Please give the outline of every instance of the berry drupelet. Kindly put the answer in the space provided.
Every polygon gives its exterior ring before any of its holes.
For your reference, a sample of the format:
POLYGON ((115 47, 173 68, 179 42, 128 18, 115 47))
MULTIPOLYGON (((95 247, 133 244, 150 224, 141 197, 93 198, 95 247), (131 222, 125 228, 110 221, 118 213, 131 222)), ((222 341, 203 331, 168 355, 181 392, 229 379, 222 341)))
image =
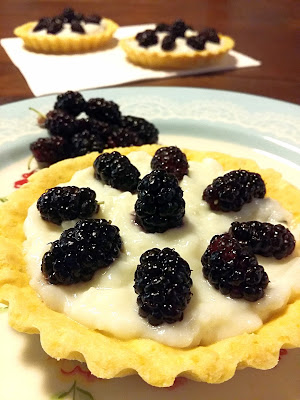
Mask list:
POLYGON ((137 303, 139 307, 139 315, 147 319, 150 324, 155 326, 165 322, 171 324, 183 320, 183 314, 192 296, 191 289, 192 283, 190 267, 186 261, 180 257, 178 253, 173 249, 168 248, 160 249, 155 248, 144 252, 140 258, 140 263, 137 267, 134 279, 134 290, 138 294, 137 303))
POLYGON ((138 197, 135 206, 135 221, 147 232, 151 233, 158 232, 162 233, 171 228, 181 226, 185 212, 185 203, 182 190, 179 186, 177 178, 173 174, 169 174, 165 171, 161 170, 154 170, 142 179, 137 188, 138 197))
POLYGON ((129 116, 122 116, 121 122, 121 126, 125 128, 129 131, 135 132, 137 136, 137 145, 150 144, 158 143, 158 136, 159 132, 155 125, 143 118, 127 115, 129 116))
POLYGON ((65 139, 60 136, 54 136, 47 138, 40 138, 36 141, 30 144, 30 149, 34 157, 38 163, 40 167, 46 167, 69 157, 69 154, 67 149, 67 145, 65 139))
POLYGON ((253 302, 261 299, 264 295, 264 290, 267 286, 269 282, 268 276, 263 267, 259 265, 256 258, 248 247, 241 246, 237 240, 228 233, 220 235, 216 235, 211 239, 210 243, 201 259, 203 267, 203 275, 212 285, 224 295, 228 295, 233 298, 241 298, 253 302))
POLYGON ((90 98, 86 103, 85 111, 88 116, 97 120, 113 124, 119 125, 121 122, 121 115, 118 104, 112 101, 108 101, 102 98, 90 98))
POLYGON ((118 152, 115 151, 111 153, 105 153, 98 156, 94 162, 94 172, 95 178, 99 180, 112 187, 122 191, 126 191, 135 192, 139 181, 140 173, 138 170, 130 161, 126 156, 122 155, 118 152))
POLYGON ((109 265, 119 256, 122 243, 118 227, 110 224, 105 219, 91 219, 89 220, 82 220, 76 223, 74 228, 67 229, 61 234, 60 239, 53 242, 49 251, 45 253, 43 257, 41 270, 46 280, 50 283, 56 285, 67 285, 89 281, 93 276, 96 271, 109 265))
POLYGON ((91 188, 79 188, 75 186, 66 186, 62 187, 57 187, 51 188, 41 195, 37 202, 37 208, 39 211, 43 220, 60 225, 62 221, 73 220, 79 218, 88 218, 99 211, 99 206, 96 200, 96 194, 91 188))
POLYGON ((239 211, 245 203, 251 202, 253 198, 263 198, 266 192, 265 183, 259 174, 243 170, 235 170, 213 180, 212 184, 208 185, 203 194, 203 198, 209 205, 212 210, 227 212, 232 211, 239 211))
POLYGON ((157 150, 154 156, 151 161, 151 168, 158 170, 165 170, 166 172, 174 174, 178 180, 182 180, 183 176, 188 174, 188 169, 189 167, 186 156, 178 147, 174 146, 170 146, 168 147, 162 147, 157 150))
POLYGON ((241 245, 250 247, 254 253, 267 257, 274 257, 277 259, 281 259, 291 254, 295 247, 295 238, 291 232, 281 224, 274 225, 270 223, 265 223, 257 221, 251 221, 247 222, 232 222, 229 232, 234 238, 238 240, 241 245))
MULTIPOLYGON (((73 116, 75 117, 85 110, 85 100, 82 95, 78 92, 71 91, 67 91, 67 92, 61 94, 57 96, 57 99, 54 105, 54 109, 61 110, 68 114, 73 116)), ((75 22, 80 25, 78 21, 75 22)))

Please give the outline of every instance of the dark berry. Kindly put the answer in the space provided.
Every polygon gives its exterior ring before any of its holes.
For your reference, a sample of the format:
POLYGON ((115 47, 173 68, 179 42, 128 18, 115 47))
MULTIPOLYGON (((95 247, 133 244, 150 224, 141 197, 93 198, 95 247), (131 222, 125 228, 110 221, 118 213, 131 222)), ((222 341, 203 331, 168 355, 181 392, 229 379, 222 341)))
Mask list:
POLYGON ((135 146, 139 145, 139 139, 137 133, 133 131, 120 127, 112 127, 111 130, 110 135, 107 137, 106 148, 122 147, 126 147, 135 146))
POLYGON ((220 39, 218 35, 216 30, 213 28, 207 28, 201 32, 200 31, 200 35, 205 37, 206 40, 212 42, 216 43, 220 43, 220 39))
POLYGON ((270 223, 265 223, 257 221, 251 221, 247 222, 232 222, 229 233, 238 240, 241 245, 251 247, 252 251, 256 254, 268 257, 274 256, 277 259, 281 259, 291 254, 295 247, 295 238, 291 232, 281 224, 274 225, 270 223))
POLYGON ((105 122, 115 124, 120 124, 121 120, 121 114, 119 110, 119 106, 112 101, 108 101, 102 98, 91 98, 86 104, 85 112, 89 117, 105 122))
POLYGON ((220 235, 216 235, 211 239, 210 243, 201 259, 203 267, 203 275, 210 283, 214 287, 224 295, 228 295, 233 298, 242 298, 252 302, 261 299, 264 295, 264 290, 267 286, 269 282, 268 276, 263 267, 259 265, 256 258, 249 247, 241 246, 238 241, 227 233, 220 235))
POLYGON ((53 18, 49 24, 47 31, 48 34, 56 34, 60 32, 62 30, 63 26, 63 21, 61 19, 57 18, 53 18))
POLYGON ((40 211, 42 219, 60 225, 62 221, 73 220, 79 218, 90 218, 94 213, 98 212, 99 206, 96 200, 96 194, 91 188, 79 188, 75 186, 65 186, 63 187, 56 187, 49 189, 43 194, 40 197, 37 202, 37 209, 40 211))
POLYGON ((104 148, 104 144, 100 137, 94 134, 87 130, 76 133, 70 140, 70 153, 72 157, 81 156, 94 151, 102 152, 104 148))
POLYGON ((135 37, 141 47, 145 47, 145 48, 149 47, 158 43, 158 36, 157 36, 155 31, 150 29, 148 29, 144 31, 137 34, 136 37, 135 37))
POLYGON ((170 30, 170 25, 169 25, 165 23, 160 23, 156 25, 155 31, 158 32, 169 32, 170 30))
POLYGON ((175 47, 175 38, 173 36, 169 35, 166 35, 163 40, 161 45, 162 49, 166 51, 170 51, 174 49, 175 47))
POLYGON ((33 30, 33 32, 36 32, 44 29, 48 29, 49 26, 51 22, 51 18, 45 17, 44 17, 40 19, 36 25, 33 30))
POLYGON ((174 146, 170 146, 168 147, 162 147, 157 150, 154 156, 151 161, 151 168, 158 170, 165 170, 166 172, 174 174, 178 180, 182 180, 183 176, 188 174, 188 169, 189 167, 186 156, 178 147, 174 146))
POLYGON ((85 34, 85 31, 83 27, 78 20, 75 19, 71 21, 71 30, 74 32, 82 34, 85 34))
POLYGON ((132 165, 130 161, 126 156, 122 155, 118 152, 115 151, 111 153, 105 153, 98 156, 94 162, 94 168, 95 178, 114 188, 118 189, 122 191, 128 191, 133 192, 136 190, 139 180, 140 173, 136 167, 132 165))
POLYGON ((122 244, 119 232, 119 228, 110 224, 105 219, 91 219, 89 220, 82 220, 76 223, 75 227, 64 231, 61 235, 59 240, 54 241, 51 246, 50 251, 46 252, 43 257, 41 270, 45 278, 49 283, 57 285, 68 285, 76 283, 89 281, 93 276, 96 271, 109 265, 119 256, 120 250, 122 244))
POLYGON ((185 35, 185 31, 189 28, 182 19, 178 19, 171 25, 170 32, 171 35, 176 38, 177 37, 184 37, 185 35))
POLYGON ((71 21, 75 18, 75 14, 74 9, 70 8, 65 8, 62 13, 59 17, 65 22, 71 23, 71 21))
POLYGON ((135 204, 135 210, 136 216, 135 220, 145 231, 150 233, 159 232, 164 232, 168 229, 181 226, 185 212, 185 203, 182 190, 179 186, 177 178, 173 174, 169 174, 165 171, 161 170, 154 170, 142 179, 137 188, 138 198, 135 204))
POLYGON ((78 127, 77 123, 74 117, 61 110, 53 110, 46 113, 46 118, 44 123, 44 127, 48 130, 49 134, 53 136, 59 136, 63 137, 67 139, 74 135, 77 131, 78 127))
POLYGON ((183 314, 192 296, 191 289, 192 283, 190 267, 186 261, 180 257, 178 253, 173 249, 168 248, 160 249, 155 248, 144 252, 140 258, 140 263, 135 271, 134 286, 135 291, 138 295, 137 299, 137 303, 139 307, 139 315, 147 319, 150 324, 155 326, 164 322, 172 324, 183 319, 183 314))
POLYGON ((204 50, 205 46, 206 40, 203 36, 199 35, 195 36, 192 36, 186 39, 187 45, 192 48, 199 51, 204 50))
POLYGON ((245 170, 236 170, 225 174, 225 175, 217 178, 203 191, 203 199, 209 204, 211 209, 225 212, 234 211, 239 211, 245 203, 251 202, 253 198, 262 198, 265 196, 266 190, 264 182, 260 175, 257 173, 250 172, 245 170))
POLYGON ((126 128, 131 131, 136 132, 138 137, 137 140, 137 145, 150 144, 158 143, 158 136, 159 132, 155 125, 151 123, 143 118, 131 116, 122 116, 122 120, 121 122, 122 126, 126 128))
POLYGON ((100 24, 102 17, 101 17, 98 15, 89 15, 84 18, 84 19, 86 23, 100 24))
POLYGON ((85 110, 85 100, 83 97, 79 92, 75 91, 68 91, 66 92, 61 94, 57 96, 57 99, 54 105, 54 109, 59 109, 73 116, 77 116, 78 115, 85 110))
POLYGON ((30 149, 33 155, 36 160, 40 165, 40 167, 45 167, 51 165, 68 157, 67 145, 65 141, 62 137, 58 136, 54 136, 49 138, 40 138, 36 141, 30 144, 30 149))

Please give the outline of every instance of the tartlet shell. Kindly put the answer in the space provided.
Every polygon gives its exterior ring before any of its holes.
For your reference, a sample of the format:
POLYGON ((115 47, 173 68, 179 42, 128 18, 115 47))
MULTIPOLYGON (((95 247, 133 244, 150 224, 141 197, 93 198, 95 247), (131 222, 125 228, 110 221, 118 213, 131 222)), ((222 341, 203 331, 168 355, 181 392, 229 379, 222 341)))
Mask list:
POLYGON ((37 21, 27 23, 15 28, 14 34, 22 39, 26 48, 29 50, 36 52, 50 54, 63 54, 82 53, 95 50, 100 49, 110 41, 114 33, 119 26, 112 20, 107 18, 102 18, 106 25, 105 31, 92 34, 84 34, 76 36, 61 36, 48 34, 46 35, 39 35, 31 31, 37 23, 37 21))
MULTIPOLYGON (((300 298, 296 298, 283 310, 279 312, 259 330, 251 334, 244 334, 223 340, 208 346, 200 346, 190 349, 182 349, 169 347, 149 339, 120 340, 98 331, 87 328, 65 316, 48 308, 34 290, 30 287, 23 252, 24 231, 23 226, 28 207, 48 188, 69 180, 77 170, 91 166, 98 153, 94 153, 81 157, 62 161, 31 176, 30 182, 11 194, 8 201, 0 206, 0 300, 9 304, 9 322, 16 330, 32 334, 39 333, 42 347, 52 357, 58 359, 70 359, 86 362, 89 369, 95 376, 106 379, 134 374, 138 374, 148 383, 154 386, 164 387, 172 385, 176 376, 184 376, 193 380, 214 383, 221 383, 231 378, 237 369, 248 367, 260 369, 268 369, 277 365, 280 348, 300 347, 300 298)), ((242 168, 260 173, 266 183, 268 196, 278 200, 284 207, 293 213, 295 225, 300 223, 300 191, 282 179, 279 173, 271 169, 261 170, 254 161, 213 152, 201 152, 186 150, 187 160, 200 161, 207 157, 213 158, 222 164, 225 170, 242 168)), ((143 150, 153 155, 159 146, 155 145, 118 149, 123 155, 133 151, 143 150)))
POLYGON ((130 45, 135 41, 134 37, 127 38, 120 41, 120 45, 125 52, 128 60, 137 65, 153 69, 191 69, 209 65, 217 62, 234 47, 235 43, 231 37, 219 34, 219 36, 222 40, 222 46, 217 50, 213 52, 208 50, 195 51, 191 52, 175 53, 171 51, 165 51, 161 50, 148 52, 147 48, 139 47, 130 45))

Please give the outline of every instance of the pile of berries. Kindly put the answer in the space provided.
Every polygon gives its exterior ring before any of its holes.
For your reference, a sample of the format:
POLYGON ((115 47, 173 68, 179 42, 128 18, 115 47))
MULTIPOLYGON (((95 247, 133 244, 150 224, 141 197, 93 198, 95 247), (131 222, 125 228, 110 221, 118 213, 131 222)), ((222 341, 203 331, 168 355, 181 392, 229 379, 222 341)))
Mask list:
POLYGON ((66 23, 70 25, 71 30, 76 33, 85 34, 84 23, 100 24, 102 18, 98 15, 91 15, 85 16, 84 14, 76 12, 71 8, 65 8, 62 13, 53 17, 44 17, 40 19, 34 28, 32 32, 37 32, 42 30, 46 30, 47 34, 51 34, 55 35, 61 31, 66 23))
POLYGON ((133 116, 123 116, 119 109, 119 105, 112 101, 105 100, 104 98, 92 98, 86 101, 80 92, 68 91, 57 96, 57 99, 54 105, 54 109, 50 111, 44 116, 39 117, 38 122, 41 127, 46 128, 50 136, 45 138, 41 138, 30 144, 30 149, 40 167, 48 166, 64 159, 83 155, 95 151, 102 152, 105 148, 136 146, 157 143, 159 131, 152 123, 142 118, 133 116), (84 118, 79 117, 81 113, 86 113, 84 118))
POLYGON ((220 43, 220 39, 217 32, 214 28, 207 28, 203 30, 192 35, 186 36, 186 31, 188 30, 195 31, 192 27, 188 25, 181 19, 178 19, 171 24, 161 23, 156 25, 155 29, 148 29, 144 31, 137 34, 135 38, 139 44, 139 46, 146 48, 155 45, 159 42, 159 34, 163 32, 166 34, 161 43, 162 50, 167 51, 172 51, 176 46, 176 38, 184 38, 187 45, 195 50, 203 50, 205 47, 205 43, 208 41, 216 43, 220 43))

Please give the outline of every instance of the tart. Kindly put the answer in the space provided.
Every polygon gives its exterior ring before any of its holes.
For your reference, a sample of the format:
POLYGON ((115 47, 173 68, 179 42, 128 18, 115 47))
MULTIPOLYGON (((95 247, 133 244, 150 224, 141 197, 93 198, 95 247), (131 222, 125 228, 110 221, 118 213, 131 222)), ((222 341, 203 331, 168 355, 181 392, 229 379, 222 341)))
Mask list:
POLYGON ((22 39, 26 48, 31 51, 52 54, 59 54, 82 53, 97 50, 103 48, 111 39, 118 26, 113 20, 95 15, 85 16, 76 12, 72 9, 68 8, 63 11, 62 14, 52 17, 46 17, 42 18, 38 21, 29 22, 15 28, 14 34, 22 39))
POLYGON ((147 68, 158 69, 191 69, 214 64, 218 61, 234 47, 234 40, 230 37, 217 32, 212 28, 208 28, 198 32, 181 20, 177 20, 173 24, 169 25, 164 23, 156 25, 155 29, 147 29, 146 31, 140 32, 134 37, 126 38, 120 41, 121 46, 125 52, 128 60, 133 63, 147 68))
MULTIPOLYGON (((11 195, 8 201, 0 206, 0 300, 9 303, 9 321, 14 328, 22 332, 40 334, 42 347, 53 358, 75 359, 86 363, 92 374, 105 379, 129 375, 138 373, 148 384, 162 387, 172 385, 176 376, 184 376, 194 380, 212 383, 220 383, 230 379, 238 368, 251 367, 261 369, 271 368, 277 365, 280 347, 291 348, 300 346, 300 328, 298 323, 300 314, 300 291, 295 290, 285 305, 266 319, 261 327, 250 333, 244 332, 205 344, 182 346, 164 344, 148 337, 120 337, 102 329, 92 328, 47 305, 48 300, 34 290, 23 250, 25 240, 24 225, 29 208, 47 189, 70 181, 76 171, 84 171, 92 166, 98 154, 92 153, 81 157, 61 161, 31 176, 30 182, 11 195)), ((213 152, 201 152, 185 150, 189 164, 200 163, 206 159, 214 159, 207 164, 214 167, 216 160, 226 170, 244 169, 261 175, 267 186, 267 196, 279 202, 291 215, 289 226, 296 231, 300 221, 299 207, 300 191, 283 180, 280 174, 271 169, 261 170, 253 161, 213 152)), ((155 144, 139 147, 117 149, 121 154, 135 158, 142 149, 142 158, 146 159, 148 154, 152 157, 159 147, 155 144)), ((297 245, 291 259, 295 261, 295 272, 299 264, 299 249, 297 245)), ((169 230, 174 237, 180 237, 180 227, 169 230)), ((191 305, 196 295, 192 285, 193 296, 187 307, 191 305)), ((123 192, 122 199, 129 196, 129 192, 123 192)), ((126 252, 126 246, 123 247, 121 258, 126 252)), ((41 286, 51 285, 44 281, 41 286)), ((151 331, 155 331, 158 327, 152 326, 151 331)), ((164 233, 152 234, 146 235, 164 235, 164 233)), ((99 198, 100 205, 100 218, 102 204, 99 198)), ((138 316, 146 324, 146 319, 138 316)), ((185 223, 183 230, 190 224, 185 223)), ((125 214, 123 209, 119 214, 125 214)))

